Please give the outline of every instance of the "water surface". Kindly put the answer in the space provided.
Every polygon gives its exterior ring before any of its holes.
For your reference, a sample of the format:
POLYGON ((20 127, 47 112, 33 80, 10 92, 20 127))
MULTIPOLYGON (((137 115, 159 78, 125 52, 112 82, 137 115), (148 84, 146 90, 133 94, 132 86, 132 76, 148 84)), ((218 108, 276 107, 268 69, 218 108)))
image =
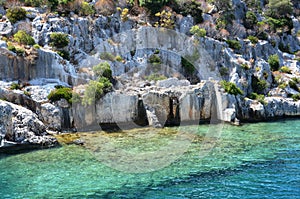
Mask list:
POLYGON ((135 129, 121 133, 106 134, 102 132, 85 134, 80 134, 80 139, 86 140, 85 146, 67 145, 58 148, 33 151, 16 155, 2 156, 0 160, 0 198, 173 198, 300 198, 300 120, 285 120, 277 122, 246 124, 240 127, 226 125, 222 126, 220 133, 210 133, 217 130, 221 127, 206 125, 159 129, 135 129))

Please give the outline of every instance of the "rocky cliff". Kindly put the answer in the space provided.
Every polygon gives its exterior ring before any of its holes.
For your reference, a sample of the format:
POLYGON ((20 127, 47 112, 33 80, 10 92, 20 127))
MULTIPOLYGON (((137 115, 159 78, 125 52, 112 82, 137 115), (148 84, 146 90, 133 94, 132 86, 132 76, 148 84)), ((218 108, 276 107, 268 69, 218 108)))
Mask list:
POLYGON ((151 125, 157 127, 214 121, 259 121, 280 117, 300 115, 299 98, 300 45, 299 36, 300 26, 297 2, 293 4, 295 11, 288 16, 292 25, 272 28, 269 16, 265 15, 268 11, 264 1, 261 1, 261 12, 256 12, 255 8, 246 1, 235 0, 230 3, 232 20, 224 26, 227 19, 224 13, 229 11, 220 9, 217 4, 202 3, 202 22, 197 21, 196 16, 177 13, 173 4, 161 9, 171 13, 172 29, 166 29, 161 23, 159 28, 153 26, 157 17, 150 16, 140 8, 133 7, 131 11, 125 15, 126 2, 120 3, 121 8, 116 9, 109 15, 98 14, 87 16, 80 16, 74 12, 53 14, 41 9, 30 7, 23 7, 27 12, 24 19, 13 23, 6 15, 7 9, 0 9, 3 15, 0 24, 0 77, 1 81, 0 94, 3 112, 0 113, 1 137, 8 141, 38 143, 48 143, 47 130, 59 132, 66 130, 78 130, 83 131, 103 129, 107 130, 129 128, 151 125), (85 94, 86 83, 97 78, 94 74, 92 67, 106 60, 110 65, 113 77, 113 91, 106 94, 86 106, 77 101, 71 104, 67 100, 49 101, 47 96, 58 85, 70 87, 81 97, 85 94), (17 42, 14 35, 21 29, 34 38, 35 46, 21 44, 17 42), (68 44, 62 47, 54 47, 52 33, 62 33, 67 36, 68 44), (240 94, 232 93, 220 83, 221 79, 231 83, 241 90, 240 94), (205 30, 205 35, 191 34, 190 30, 195 25, 205 30), (275 71, 270 60, 275 54, 278 58, 278 67, 275 71), (12 81, 17 81, 21 86, 16 90, 11 89, 12 81), (257 20, 256 24, 249 25, 249 15, 257 20), (15 48, 24 48, 21 51, 15 48))

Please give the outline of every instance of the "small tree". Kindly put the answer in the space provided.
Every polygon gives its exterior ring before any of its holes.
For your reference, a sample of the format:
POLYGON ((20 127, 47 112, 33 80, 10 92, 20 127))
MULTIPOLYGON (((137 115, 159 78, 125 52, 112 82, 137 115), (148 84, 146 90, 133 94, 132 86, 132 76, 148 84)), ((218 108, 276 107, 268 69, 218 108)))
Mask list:
POLYGON ((101 63, 93 67, 93 71, 95 75, 99 77, 101 76, 105 77, 109 79, 112 79, 112 72, 110 66, 108 62, 104 62, 102 63, 101 63))

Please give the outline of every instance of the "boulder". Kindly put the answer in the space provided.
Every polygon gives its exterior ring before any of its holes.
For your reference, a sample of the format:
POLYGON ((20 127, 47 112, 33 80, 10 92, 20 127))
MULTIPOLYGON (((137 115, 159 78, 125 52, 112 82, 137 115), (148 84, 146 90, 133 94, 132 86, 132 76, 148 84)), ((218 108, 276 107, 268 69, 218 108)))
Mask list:
POLYGON ((0 101, 0 131, 2 138, 4 133, 5 140, 14 142, 22 144, 34 144, 50 146, 57 143, 56 139, 48 134, 46 130, 46 126, 39 120, 36 114, 29 110, 20 106, 4 101, 0 101))

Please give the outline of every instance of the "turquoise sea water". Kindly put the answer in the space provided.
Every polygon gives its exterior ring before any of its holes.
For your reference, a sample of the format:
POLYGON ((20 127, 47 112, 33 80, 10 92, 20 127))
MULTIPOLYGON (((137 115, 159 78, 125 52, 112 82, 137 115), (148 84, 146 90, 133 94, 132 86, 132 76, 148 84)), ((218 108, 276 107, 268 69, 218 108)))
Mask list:
POLYGON ((106 134, 102 132, 98 133, 80 134, 81 139, 85 140, 85 146, 69 145, 51 149, 33 151, 16 155, 1 155, 0 162, 0 198, 173 198, 291 198, 300 198, 300 120, 284 120, 276 122, 247 124, 239 127, 227 125, 212 125, 188 126, 177 128, 153 129, 136 129, 119 133, 106 134))

